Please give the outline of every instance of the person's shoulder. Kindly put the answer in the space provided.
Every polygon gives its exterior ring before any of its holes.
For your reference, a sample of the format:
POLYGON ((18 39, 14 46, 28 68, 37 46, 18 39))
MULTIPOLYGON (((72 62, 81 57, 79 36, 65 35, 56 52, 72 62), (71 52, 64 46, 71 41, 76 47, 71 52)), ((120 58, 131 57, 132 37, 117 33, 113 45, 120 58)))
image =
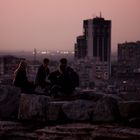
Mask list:
POLYGON ((73 68, 72 68, 69 66, 67 66, 67 71, 74 71, 73 68))
POLYGON ((41 67, 39 68, 44 68, 43 64, 39 66, 41 67))
POLYGON ((49 71, 50 71, 50 68, 48 66, 46 70, 49 71))
POLYGON ((59 75, 60 75, 60 72, 57 70, 54 71, 49 74, 49 79, 50 79, 59 75))
POLYGON ((38 70, 40 70, 44 69, 43 65, 40 65, 38 68, 38 70))
POLYGON ((17 72, 19 73, 23 73, 27 71, 24 69, 18 69, 17 72))
POLYGON ((54 70, 56 71, 53 71, 49 74, 53 74, 51 75, 59 73, 59 70, 54 70))

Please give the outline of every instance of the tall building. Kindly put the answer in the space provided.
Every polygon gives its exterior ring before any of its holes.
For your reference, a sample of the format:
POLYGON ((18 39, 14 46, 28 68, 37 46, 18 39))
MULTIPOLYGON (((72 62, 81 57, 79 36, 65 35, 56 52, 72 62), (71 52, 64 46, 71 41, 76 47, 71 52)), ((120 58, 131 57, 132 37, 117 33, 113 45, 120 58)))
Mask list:
POLYGON ((78 37, 77 36, 77 41, 75 46, 75 50, 76 58, 79 59, 83 58, 93 62, 95 71, 94 72, 93 77, 94 81, 99 80, 108 80, 110 76, 111 72, 111 59, 110 61, 111 53, 111 20, 106 20, 100 16, 92 19, 88 19, 83 21, 83 34, 80 38, 78 37), (81 55, 78 58, 78 54, 81 54, 82 51, 84 55, 83 56, 81 55), (82 42, 81 40, 82 38, 82 42), (83 45, 82 43, 83 41, 83 45))
POLYGON ((135 69, 140 68, 140 62, 139 64, 140 56, 140 41, 136 41, 138 42, 127 42, 120 44, 118 44, 118 63, 123 66, 129 66, 133 69, 135 69))
POLYGON ((122 91, 129 92, 140 92, 140 62, 139 64, 140 58, 140 41, 136 41, 138 42, 127 42, 119 44, 118 45, 118 66, 116 75, 118 87, 120 87, 122 91))
POLYGON ((95 60, 103 62, 104 61, 110 61, 111 45, 111 21, 109 20, 105 20, 104 18, 100 17, 96 17, 96 18, 85 20, 84 21, 83 26, 84 30, 84 34, 87 42, 87 57, 95 59, 95 60))
POLYGON ((87 52, 86 41, 85 36, 78 36, 77 39, 77 43, 75 45, 75 58, 80 59, 84 59, 86 56, 87 52))

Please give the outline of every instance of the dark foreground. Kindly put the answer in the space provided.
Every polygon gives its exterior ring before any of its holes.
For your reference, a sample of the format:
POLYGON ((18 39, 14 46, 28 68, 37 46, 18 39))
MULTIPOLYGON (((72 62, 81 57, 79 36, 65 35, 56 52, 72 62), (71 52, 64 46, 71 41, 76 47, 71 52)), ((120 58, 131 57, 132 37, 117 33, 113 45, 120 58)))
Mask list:
POLYGON ((35 124, 25 124, 17 122, 5 121, 0 121, 0 140, 140 140, 140 129, 138 128, 134 128, 118 124, 98 124, 80 123, 76 123, 64 124, 43 126, 35 126, 35 124))
POLYGON ((66 98, 56 98, 50 97, 40 93, 36 94, 32 93, 28 94, 21 93, 20 89, 10 86, 0 86, 0 140, 140 140, 140 93, 127 93, 112 94, 99 92, 89 91, 77 91, 72 95, 66 98))

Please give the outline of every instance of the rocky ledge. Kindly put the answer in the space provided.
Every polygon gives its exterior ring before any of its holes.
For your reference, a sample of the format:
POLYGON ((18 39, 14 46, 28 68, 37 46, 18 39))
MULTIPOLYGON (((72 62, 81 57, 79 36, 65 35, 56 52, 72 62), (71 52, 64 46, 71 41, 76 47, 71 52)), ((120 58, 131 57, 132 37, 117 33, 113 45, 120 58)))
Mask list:
POLYGON ((11 86, 0 86, 0 119, 1 117, 0 126, 0 139, 5 140, 69 140, 136 140, 140 140, 140 95, 135 93, 137 100, 135 96, 133 99, 133 94, 105 94, 100 92, 88 91, 77 91, 72 95, 68 97, 58 98, 52 98, 41 93, 33 94, 34 93, 28 94, 21 93, 19 89, 11 86), (5 120, 11 120, 9 121, 3 121, 5 120))
POLYGON ((133 128, 119 124, 100 124, 80 123, 60 124, 59 125, 51 126, 47 126, 37 127, 37 128, 30 124, 26 125, 22 123, 16 122, 4 121, 0 121, 0 139, 5 140, 139 140, 140 138, 140 129, 136 128, 133 128))

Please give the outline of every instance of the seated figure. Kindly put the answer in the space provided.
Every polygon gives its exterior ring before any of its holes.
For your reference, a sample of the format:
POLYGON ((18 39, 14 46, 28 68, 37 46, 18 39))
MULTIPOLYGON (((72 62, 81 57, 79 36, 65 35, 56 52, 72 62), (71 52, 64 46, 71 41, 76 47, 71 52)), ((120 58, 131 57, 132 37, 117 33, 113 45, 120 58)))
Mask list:
POLYGON ((14 77, 13 82, 14 86, 19 87, 21 90, 21 92, 28 93, 30 93, 34 91, 35 86, 33 82, 29 81, 28 81, 26 73, 27 65, 26 61, 21 61, 18 66, 19 67, 15 70, 14 75, 14 77))
POLYGON ((53 96, 64 96, 71 95, 72 93, 75 89, 75 87, 79 86, 79 77, 78 75, 71 67, 67 66, 67 60, 66 58, 62 58, 61 60, 60 58, 60 62, 58 70, 57 70, 53 72, 49 75, 49 79, 51 83, 51 87, 50 94, 53 96))
POLYGON ((46 80, 50 72, 48 65, 49 63, 49 59, 48 58, 44 58, 43 61, 43 63, 38 69, 35 81, 36 86, 38 87, 38 86, 42 88, 43 90, 47 90, 47 89, 49 86, 49 84, 46 80))

